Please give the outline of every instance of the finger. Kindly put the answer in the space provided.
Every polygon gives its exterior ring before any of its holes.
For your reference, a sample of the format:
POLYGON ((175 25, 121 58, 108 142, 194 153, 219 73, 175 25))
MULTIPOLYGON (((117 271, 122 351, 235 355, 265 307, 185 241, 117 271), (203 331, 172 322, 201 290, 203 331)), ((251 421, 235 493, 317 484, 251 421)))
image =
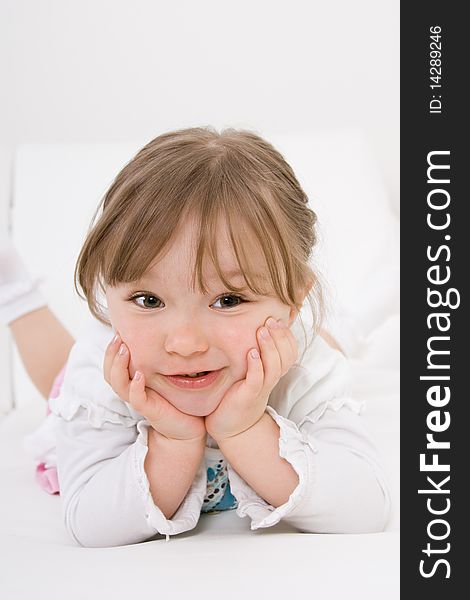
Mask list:
POLYGON ((110 377, 112 364, 120 346, 121 340, 120 336, 117 333, 110 342, 107 347, 104 358, 103 365, 104 380, 110 385, 110 377))
POLYGON ((146 391, 145 386, 145 380, 144 375, 140 371, 136 371, 133 378, 130 383, 129 388, 129 402, 139 413, 143 414, 148 400, 146 391))
POLYGON ((248 364, 247 374, 245 378, 244 389, 250 397, 258 395, 263 388, 265 377, 263 365, 258 349, 254 348, 248 352, 247 360, 248 364))
POLYGON ((110 376, 110 382, 113 389, 119 396, 119 397, 127 402, 128 400, 130 378, 129 376, 128 367, 130 356, 129 350, 125 344, 121 343, 119 350, 115 357, 111 367, 110 376))
POLYGON ((270 318, 266 323, 268 326, 272 337, 279 354, 281 363, 281 375, 284 375, 288 371, 295 361, 297 356, 296 342, 289 328, 280 320, 276 321, 270 318))
POLYGON ((264 369, 264 385, 271 389, 278 381, 281 375, 281 359, 274 340, 267 327, 261 327, 258 331, 258 340, 259 340, 264 369))

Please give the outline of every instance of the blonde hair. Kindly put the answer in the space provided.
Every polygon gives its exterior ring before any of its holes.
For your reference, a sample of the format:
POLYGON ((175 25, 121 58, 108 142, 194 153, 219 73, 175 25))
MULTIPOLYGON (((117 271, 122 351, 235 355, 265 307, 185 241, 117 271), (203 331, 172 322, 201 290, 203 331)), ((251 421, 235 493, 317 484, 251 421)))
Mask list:
POLYGON ((287 162, 273 146, 253 132, 244 130, 226 129, 219 133, 211 127, 197 127, 164 133, 146 144, 119 172, 98 206, 76 264, 74 278, 75 288, 81 298, 87 301, 91 313, 102 323, 110 324, 103 307, 98 300, 97 291, 105 292, 105 287, 140 279, 154 261, 169 248, 179 225, 189 216, 195 220, 198 237, 192 285, 194 291, 196 279, 200 292, 207 293, 202 267, 204 256, 208 254, 223 284, 235 292, 242 290, 226 280, 218 260, 216 242, 219 218, 225 218, 233 250, 248 287, 254 294, 267 294, 270 290, 283 303, 300 311, 305 295, 311 307, 314 332, 319 328, 324 316, 324 302, 320 279, 309 264, 316 241, 315 226, 317 215, 308 207, 308 199, 287 162), (244 247, 244 240, 251 233, 259 244, 267 264, 269 291, 260 286, 244 247))

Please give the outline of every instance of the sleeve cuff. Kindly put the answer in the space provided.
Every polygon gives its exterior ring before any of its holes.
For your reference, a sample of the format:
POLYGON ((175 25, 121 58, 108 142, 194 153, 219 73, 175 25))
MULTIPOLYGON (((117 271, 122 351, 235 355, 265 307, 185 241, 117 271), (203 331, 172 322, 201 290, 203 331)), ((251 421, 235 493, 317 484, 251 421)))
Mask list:
POLYGON ((299 477, 299 484, 292 492, 287 502, 276 508, 264 501, 234 470, 229 464, 228 467, 231 489, 238 502, 237 515, 241 517, 248 515, 251 519, 251 530, 269 527, 277 524, 282 518, 293 515, 308 495, 314 480, 314 455, 317 450, 305 433, 301 432, 296 424, 288 419, 279 415, 269 404, 265 409, 280 427, 279 450, 280 456, 290 463, 299 477))
POLYGON ((144 463, 148 450, 148 431, 150 424, 142 419, 137 424, 138 435, 135 446, 134 465, 136 470, 138 485, 144 501, 145 509, 145 516, 149 525, 159 533, 166 536, 166 541, 169 541, 169 536, 178 534, 192 529, 196 526, 199 519, 207 484, 207 476, 204 461, 202 461, 191 487, 182 503, 172 519, 167 519, 160 509, 154 503, 150 490, 150 485, 144 469, 144 463))

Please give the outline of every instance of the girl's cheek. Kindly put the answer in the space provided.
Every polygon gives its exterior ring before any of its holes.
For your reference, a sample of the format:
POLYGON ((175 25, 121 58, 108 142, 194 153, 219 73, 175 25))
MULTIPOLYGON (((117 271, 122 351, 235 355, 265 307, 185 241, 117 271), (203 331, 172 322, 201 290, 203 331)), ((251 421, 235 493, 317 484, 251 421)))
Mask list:
POLYGON ((136 341, 127 339, 126 344, 130 352, 130 359, 128 368, 130 377, 132 379, 137 369, 138 370, 142 371, 147 379, 152 374, 155 360, 152 361, 152 357, 148 357, 148 352, 145 351, 146 345, 136 341))
POLYGON ((151 342, 145 340, 145 334, 135 330, 127 330, 123 327, 120 331, 121 338, 126 345, 131 355, 131 360, 130 364, 141 366, 144 367, 146 358, 146 354, 148 354, 145 349, 151 348, 152 346, 151 342))
POLYGON ((232 368, 238 377, 245 376, 247 368, 247 355, 249 350, 254 347, 258 347, 256 336, 256 327, 247 326, 245 327, 239 327, 231 329, 227 329, 224 333, 223 347, 227 356, 232 358, 231 363, 232 368))
POLYGON ((251 344, 256 341, 256 330, 254 330, 250 327, 241 327, 226 328, 223 334, 223 346, 238 350, 239 351, 246 348, 247 352, 251 344))

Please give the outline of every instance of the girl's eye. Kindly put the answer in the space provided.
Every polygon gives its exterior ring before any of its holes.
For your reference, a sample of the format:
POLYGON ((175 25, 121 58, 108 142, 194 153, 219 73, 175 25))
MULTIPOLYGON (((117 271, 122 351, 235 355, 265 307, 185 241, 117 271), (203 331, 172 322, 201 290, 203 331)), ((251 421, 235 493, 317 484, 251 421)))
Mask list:
POLYGON ((216 300, 216 303, 220 301, 222 302, 222 308, 230 308, 238 306, 243 303, 247 301, 246 300, 240 296, 232 294, 225 294, 221 296, 216 300))
MULTIPOLYGON (((143 293, 138 293, 128 299, 130 301, 142 308, 147 309, 161 308, 163 304, 159 298, 151 294, 143 293)), ((221 302, 221 306, 215 308, 232 308, 248 301, 240 296, 226 293, 219 297, 213 305, 214 307, 217 302, 221 302)))
POLYGON ((155 308, 160 308, 161 300, 155 296, 148 294, 138 294, 128 299, 132 301, 142 308, 150 309, 155 308), (142 303, 136 301, 142 299, 144 299, 142 303))

